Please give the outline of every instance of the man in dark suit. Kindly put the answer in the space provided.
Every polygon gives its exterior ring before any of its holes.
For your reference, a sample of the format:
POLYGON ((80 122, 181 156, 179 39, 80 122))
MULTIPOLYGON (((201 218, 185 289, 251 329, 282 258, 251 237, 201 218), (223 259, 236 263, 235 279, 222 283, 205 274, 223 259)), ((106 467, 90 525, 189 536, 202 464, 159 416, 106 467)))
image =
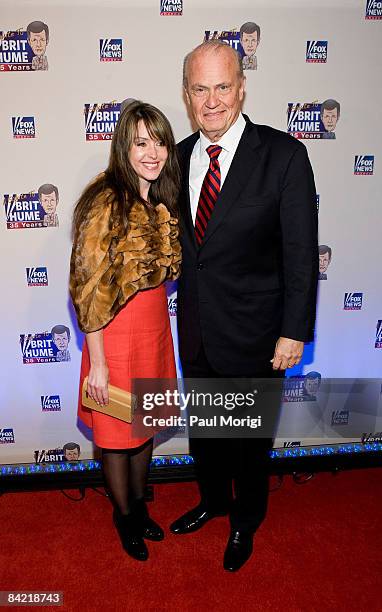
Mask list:
MULTIPOLYGON (((230 46, 218 41, 207 41, 186 56, 184 67, 184 88, 190 111, 199 130, 179 144, 183 181, 180 203, 182 229, 183 269, 178 291, 178 324, 180 355, 185 378, 282 377, 286 369, 300 363, 305 342, 313 339, 318 268, 317 213, 314 179, 305 146, 288 135, 272 128, 253 124, 241 111, 245 84, 240 57, 230 46)), ((171 524, 172 533, 182 534, 195 531, 216 516, 230 513, 231 531, 224 557, 224 568, 230 571, 238 570, 251 555, 253 535, 265 516, 268 496, 268 461, 273 439, 190 439, 190 448, 195 460, 201 496, 201 503, 171 524)))

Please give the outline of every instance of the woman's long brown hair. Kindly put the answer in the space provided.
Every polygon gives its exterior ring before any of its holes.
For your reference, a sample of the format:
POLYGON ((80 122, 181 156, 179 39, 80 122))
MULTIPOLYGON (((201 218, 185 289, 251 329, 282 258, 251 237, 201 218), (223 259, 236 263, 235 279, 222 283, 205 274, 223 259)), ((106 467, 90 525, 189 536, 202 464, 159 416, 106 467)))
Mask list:
POLYGON ((73 234, 75 235, 86 218, 98 196, 106 190, 111 190, 113 194, 113 206, 111 223, 115 222, 122 225, 127 232, 130 207, 135 202, 141 202, 146 206, 150 215, 155 206, 160 203, 164 203, 173 216, 177 216, 177 201, 180 185, 180 172, 175 141, 169 121, 161 111, 150 104, 139 101, 131 101, 122 112, 117 123, 112 140, 108 168, 88 185, 80 197, 75 207, 73 217, 73 234), (144 201, 140 194, 138 176, 129 161, 128 154, 137 135, 138 124, 142 119, 151 138, 161 141, 166 147, 168 152, 168 157, 160 175, 157 180, 152 183, 149 192, 149 202, 144 201))

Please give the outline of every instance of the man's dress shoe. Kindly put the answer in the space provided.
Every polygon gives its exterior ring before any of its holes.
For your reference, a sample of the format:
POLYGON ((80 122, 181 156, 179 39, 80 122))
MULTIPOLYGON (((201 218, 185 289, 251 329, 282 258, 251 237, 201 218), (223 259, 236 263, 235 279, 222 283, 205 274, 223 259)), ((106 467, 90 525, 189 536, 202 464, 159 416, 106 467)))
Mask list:
POLYGON ((253 549, 253 533, 251 532, 232 529, 227 545, 224 556, 224 561, 223 565, 225 570, 233 572, 239 570, 250 557, 253 549))
POLYGON ((227 512, 221 512, 213 513, 206 510, 203 506, 199 505, 186 513, 176 520, 170 525, 170 531, 175 534, 184 534, 194 532, 202 527, 210 520, 218 516, 224 516, 227 512))

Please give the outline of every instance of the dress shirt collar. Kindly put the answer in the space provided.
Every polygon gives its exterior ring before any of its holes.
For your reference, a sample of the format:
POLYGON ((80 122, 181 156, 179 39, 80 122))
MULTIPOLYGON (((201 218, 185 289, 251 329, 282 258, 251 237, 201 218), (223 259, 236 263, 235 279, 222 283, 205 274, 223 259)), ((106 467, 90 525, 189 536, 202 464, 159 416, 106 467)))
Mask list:
POLYGON ((207 147, 212 144, 221 146, 223 150, 230 152, 236 148, 244 130, 246 125, 246 122, 241 112, 233 125, 226 131, 217 143, 213 143, 200 131, 200 148, 199 155, 207 154, 206 151, 207 147))

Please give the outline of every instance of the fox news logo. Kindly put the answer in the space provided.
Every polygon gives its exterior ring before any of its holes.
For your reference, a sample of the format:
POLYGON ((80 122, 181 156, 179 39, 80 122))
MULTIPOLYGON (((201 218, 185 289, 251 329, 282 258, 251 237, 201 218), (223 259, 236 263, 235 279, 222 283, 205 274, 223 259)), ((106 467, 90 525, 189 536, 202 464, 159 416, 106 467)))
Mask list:
POLYGON ((363 293, 356 293, 350 292, 352 293, 345 293, 344 298, 344 310, 361 310, 362 306, 363 297, 363 293))
POLYGON ((41 405, 42 411, 61 411, 60 396, 58 395, 44 395, 46 396, 41 396, 41 405))
POLYGON ((285 441, 283 444, 284 448, 292 448, 301 447, 301 441, 285 441))
POLYGON ((336 411, 332 411, 331 423, 332 427, 334 425, 347 425, 349 422, 349 411, 347 410, 334 410, 336 411))
POLYGON ((177 298, 168 298, 168 311, 170 316, 176 316, 177 312, 177 298))
POLYGON ((4 194, 4 204, 7 227, 7 229, 15 229, 38 228, 44 227, 44 217, 45 213, 41 206, 38 195, 39 193, 31 192, 26 194, 4 194))
POLYGON ((163 16, 165 15, 170 16, 182 15, 183 11, 183 0, 160 0, 160 15, 163 16))
POLYGON ((94 104, 85 104, 84 110, 86 139, 87 141, 104 140, 111 140, 117 122, 120 115, 120 103, 114 102, 110 103, 94 104))
POLYGON ((28 42, 27 32, 24 30, 18 30, 16 31, 0 32, 0 71, 28 71, 32 70, 32 66, 33 52, 28 42))
POLYGON ((12 117, 12 121, 13 137, 16 139, 35 138, 35 122, 34 117, 12 117))
POLYGON ((64 460, 64 453, 63 449, 57 448, 58 449, 40 450, 34 450, 34 458, 36 464, 41 463, 53 463, 60 462, 64 460))
POLYGON ((306 54, 306 63, 326 63, 327 59, 327 51, 328 41, 307 41, 306 54))
POLYGON ((380 0, 367 0, 366 3, 366 7, 365 18, 371 20, 381 20, 382 18, 382 1, 380 0))
POLYGON ((210 30, 205 31, 204 41, 213 40, 219 40, 224 42, 232 47, 241 54, 240 35, 240 29, 234 29, 232 30, 224 30, 220 31, 215 29, 214 31, 210 30))
POLYGON ((287 118, 288 116, 287 129, 288 133, 298 139, 306 138, 315 139, 322 139, 322 134, 320 116, 321 103, 306 103, 302 104, 298 103, 288 103, 287 118))
POLYGON ((382 320, 378 320, 377 325, 376 333, 375 348, 382 348, 382 320))
POLYGON ((38 267, 36 268, 26 268, 27 283, 29 287, 49 286, 48 285, 47 267, 38 267))
POLYGON ((14 430, 11 428, 0 428, 0 444, 15 443, 14 434, 14 430))
POLYGON ((374 155, 359 155, 355 157, 354 168, 354 175, 373 175, 374 163, 374 155))
POLYGON ((122 39, 100 39, 100 61, 103 62, 118 61, 122 61, 123 58, 122 53, 122 39))

